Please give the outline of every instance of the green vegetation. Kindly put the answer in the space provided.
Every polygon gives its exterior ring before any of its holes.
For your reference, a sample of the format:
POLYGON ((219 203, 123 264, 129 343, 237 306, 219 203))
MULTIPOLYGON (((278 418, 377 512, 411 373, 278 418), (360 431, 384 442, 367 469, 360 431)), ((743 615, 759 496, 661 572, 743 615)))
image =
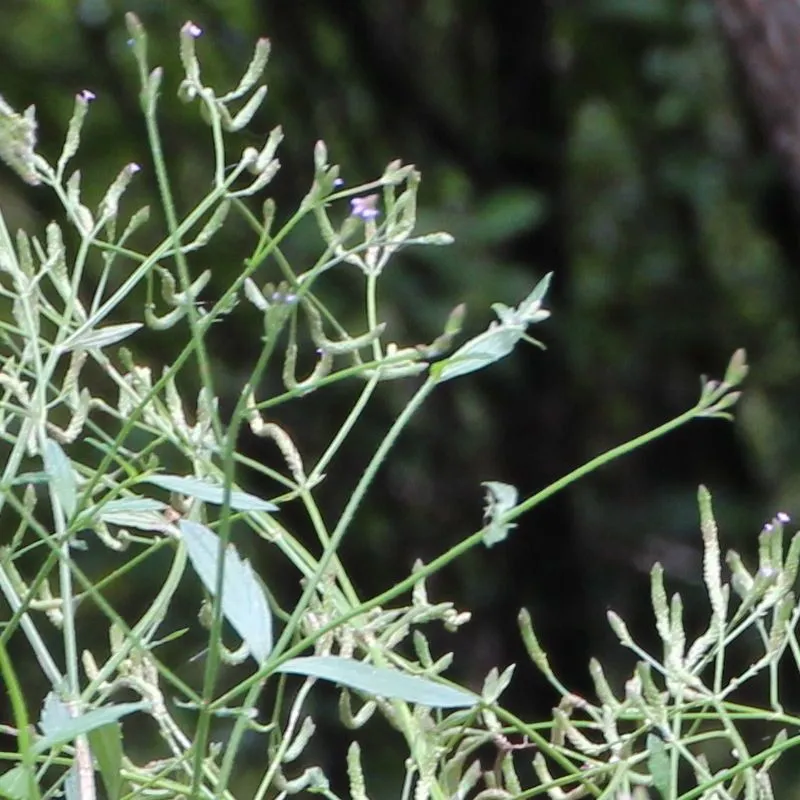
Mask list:
POLYGON ((279 20, 242 1, 224 13, 202 3, 203 26, 177 19, 181 3, 123 23, 106 3, 52 4, 39 16, 9 9, 0 47, 22 81, 0 99, 0 157, 8 168, 0 199, 0 515, 0 658, 4 797, 263 797, 316 793, 329 797, 785 797, 789 778, 774 765, 794 741, 798 537, 783 545, 789 517, 781 511, 753 541, 765 505, 792 510, 794 441, 789 423, 796 344, 786 232, 755 212, 776 178, 752 158, 712 14, 700 1, 639 7, 596 0, 581 10, 524 11, 519 18, 430 2, 420 21, 396 21, 396 49, 376 47, 384 10, 336 18, 320 6, 298 34, 294 10, 279 20), (85 90, 35 76, 80 74, 81 40, 94 58, 85 90), (507 47, 524 21, 541 36, 524 71, 524 51, 507 47), (243 44, 263 20, 272 23, 246 63, 243 44), (413 43, 419 55, 396 82, 397 54, 413 43), (709 491, 710 484, 724 535, 738 549, 723 558, 709 491), (695 378, 729 360, 722 380, 695 378), (476 72, 461 75, 468 40, 476 72), (406 147, 421 169, 395 158, 406 147), (180 32, 177 49, 160 32, 180 32), (544 70, 558 83, 535 83, 544 70))

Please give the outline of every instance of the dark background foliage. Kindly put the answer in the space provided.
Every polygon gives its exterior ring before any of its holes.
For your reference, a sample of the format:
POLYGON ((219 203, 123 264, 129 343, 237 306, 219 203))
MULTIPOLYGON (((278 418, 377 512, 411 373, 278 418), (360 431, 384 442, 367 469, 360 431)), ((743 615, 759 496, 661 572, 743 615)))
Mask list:
MULTIPOLYGON (((153 187, 122 11, 137 12, 150 32, 152 61, 167 67, 162 116, 168 162, 182 209, 189 209, 208 186, 208 142, 194 109, 177 103, 177 31, 188 18, 201 25, 204 73, 225 88, 238 79, 257 35, 272 39, 268 102, 244 135, 254 143, 276 124, 284 125, 283 167, 271 190, 285 219, 308 188, 313 142, 323 138, 351 184, 373 176, 393 157, 417 164, 423 174, 419 229, 452 231, 454 247, 405 253, 386 275, 381 296, 392 339, 402 342, 432 340, 453 304, 468 302, 470 332, 486 326, 491 302, 515 303, 547 271, 555 271, 550 320, 536 332, 549 345, 546 353, 526 347, 483 375, 446 384, 416 418, 385 469, 344 550, 362 596, 374 594, 406 574, 416 558, 430 559, 479 526, 482 480, 508 480, 527 496, 589 458, 693 405, 701 372, 719 376, 735 347, 747 347, 753 369, 736 423, 699 422, 601 471, 534 510, 501 547, 473 552, 433 581, 433 593, 474 611, 474 621, 458 640, 438 643, 457 652, 455 677, 476 687, 492 665, 519 664, 506 703, 526 719, 547 716, 555 697, 526 660, 514 625, 518 608, 528 606, 556 671, 578 693, 592 693, 586 669, 590 656, 598 655, 618 682, 632 665, 606 628, 605 610, 612 606, 648 639, 648 571, 654 560, 664 563, 670 585, 686 594, 688 627, 700 627, 706 610, 700 586, 696 486, 704 481, 713 493, 726 544, 751 557, 762 522, 778 509, 797 514, 799 338, 794 132, 785 115, 792 82, 778 80, 791 65, 766 47, 776 23, 753 16, 756 4, 702 0, 582 0, 508 3, 444 0, 258 2, 254 0, 5 1, 0 9, 0 93, 17 108, 37 104, 42 151, 56 154, 76 90, 97 92, 79 159, 87 190, 96 197, 125 161, 143 163, 140 204, 153 187)), ((341 455, 320 496, 334 519, 381 434, 414 388, 388 387, 341 455)), ((242 310, 220 325, 211 345, 224 408, 230 408, 260 347, 257 320, 242 310)), ((320 452, 348 409, 354 387, 315 395, 277 414, 309 457, 320 452)), ((1 171, 0 204, 12 223, 40 227, 58 212, 50 196, 1 171)), ((213 269, 217 286, 225 285, 248 252, 245 232, 235 226, 192 266, 213 269)), ((173 358, 163 337, 142 337, 138 357, 155 365, 173 358)), ((292 598, 295 577, 272 573, 268 554, 251 553, 265 575, 292 598)), ((353 276, 332 283, 332 303, 347 315, 353 276)), ((289 245, 296 264, 315 255, 311 231, 289 245)), ((245 437, 241 447, 255 458, 274 459, 269 447, 245 437)), ((322 743, 317 756, 334 765, 347 745, 322 743)), ((796 676, 786 674, 785 702, 798 704, 796 676)), ((792 4, 770 3, 775 14, 792 4)))

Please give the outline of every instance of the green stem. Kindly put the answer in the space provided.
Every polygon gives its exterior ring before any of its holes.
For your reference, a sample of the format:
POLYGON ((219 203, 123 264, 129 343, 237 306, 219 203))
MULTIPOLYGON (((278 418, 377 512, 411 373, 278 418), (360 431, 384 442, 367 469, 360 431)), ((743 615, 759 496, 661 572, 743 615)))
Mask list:
MULTIPOLYGON (((234 701, 238 695, 270 673, 286 661, 301 654, 315 643, 320 636, 379 606, 383 606, 409 591, 420 581, 438 572, 474 547, 482 543, 491 528, 487 525, 469 536, 420 568, 404 580, 327 623, 316 631, 280 653, 280 644, 284 647, 290 625, 285 631, 273 653, 279 653, 267 663, 253 676, 217 699, 213 705, 221 707, 234 701)), ((700 415, 704 408, 699 404, 688 411, 652 430, 614 448, 593 459, 511 509, 501 518, 501 522, 509 522, 585 475, 641 446, 665 435, 700 415)), ((331 540, 332 546, 338 545, 343 534, 338 527, 331 540)), ((309 595, 313 588, 310 583, 303 596, 309 595)), ((429 385, 426 381, 417 396, 429 385)), ((342 519, 352 504, 348 504, 342 519)), ((292 615, 299 618, 300 611, 292 615)))
POLYGON ((347 531, 358 508, 382 463, 403 429, 437 384, 429 378, 419 389, 397 418, 383 439, 358 482, 343 512, 319 561, 314 574, 308 581, 304 591, 287 625, 273 650, 273 655, 277 658, 287 645, 308 605, 320 579, 324 576, 347 531))
POLYGON ((0 671, 11 705, 17 731, 18 746, 21 759, 26 791, 25 797, 34 800, 41 797, 40 789, 36 780, 36 768, 33 750, 33 744, 27 711, 19 682, 5 646, 0 643, 0 671))
MULTIPOLYGON (((336 556, 338 549, 359 505, 382 463, 401 432, 416 411, 435 387, 435 381, 429 379, 423 384, 392 425, 364 471, 341 516, 321 556, 314 573, 307 579, 304 591, 272 652, 270 659, 252 678, 239 686, 241 690, 248 689, 243 707, 248 708, 255 703, 266 676, 273 672, 276 665, 289 659, 289 653, 298 654, 317 639, 317 634, 307 637, 302 648, 291 647, 284 656, 280 657, 281 651, 285 649, 310 601, 320 579, 326 572, 336 556)), ((220 787, 226 786, 232 770, 234 758, 247 727, 244 717, 237 721, 227 743, 226 754, 220 772, 220 787)), ((338 618, 336 623, 324 627, 330 630, 366 609, 363 603, 338 618)), ((219 699, 209 705, 209 712, 222 703, 219 699)), ((227 694, 238 694, 238 690, 234 689, 227 694)))

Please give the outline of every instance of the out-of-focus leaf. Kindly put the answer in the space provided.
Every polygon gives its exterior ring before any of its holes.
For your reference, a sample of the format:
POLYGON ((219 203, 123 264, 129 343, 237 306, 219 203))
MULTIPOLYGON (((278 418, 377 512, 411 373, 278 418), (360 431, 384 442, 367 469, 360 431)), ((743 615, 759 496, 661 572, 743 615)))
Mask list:
POLYGON ((7 798, 7 800, 27 800, 28 779, 21 765, 18 764, 0 777, 0 798, 7 798))
POLYGON ((478 210, 477 219, 474 220, 474 235, 488 245, 499 244, 524 231, 534 228, 543 221, 546 211, 546 204, 541 194, 520 189, 513 189, 492 194, 483 207, 478 210))

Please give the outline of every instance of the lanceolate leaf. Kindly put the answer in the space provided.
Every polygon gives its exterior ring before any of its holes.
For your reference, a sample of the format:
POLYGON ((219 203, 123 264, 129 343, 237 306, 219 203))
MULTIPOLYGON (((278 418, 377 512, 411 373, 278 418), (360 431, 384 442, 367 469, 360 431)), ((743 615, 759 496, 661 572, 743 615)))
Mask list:
POLYGON ((353 659, 333 656, 312 656, 289 659, 277 669, 281 672, 319 678, 372 695, 439 708, 457 708, 474 706, 480 699, 477 695, 424 678, 405 674, 397 670, 373 666, 353 659))
POLYGON ((119 722, 113 722, 91 731, 88 735, 91 751, 100 771, 106 790, 107 800, 118 800, 122 792, 123 781, 121 771, 123 752, 121 726, 119 722))
POLYGON ((98 515, 103 522, 125 528, 129 527, 144 530, 161 530, 164 525, 164 518, 163 513, 167 507, 165 503, 150 498, 136 497, 130 497, 108 501, 101 506, 98 515))
MULTIPOLYGON (((143 482, 150 483, 172 492, 194 497, 204 502, 222 505, 224 500, 224 487, 195 477, 160 474, 144 478, 143 482)), ((277 511, 277 505, 245 492, 233 490, 230 493, 230 507, 238 511, 277 511)))
POLYGON ((524 333, 524 328, 503 326, 493 323, 493 327, 465 343, 448 358, 432 367, 432 373, 436 375, 439 383, 486 367, 510 354, 524 333))
POLYGON ((431 374, 439 383, 484 368, 510 354, 518 342, 523 338, 532 341, 526 334, 527 327, 531 324, 539 322, 549 317, 549 312, 541 308, 542 301, 549 287, 552 274, 548 274, 541 280, 527 297, 515 309, 496 302, 492 307, 498 318, 485 331, 466 342, 449 357, 431 367, 431 374))
POLYGON ((112 325, 97 329, 85 331, 69 337, 63 344, 65 350, 79 349, 102 348, 123 340, 142 327, 142 323, 123 323, 125 324, 112 325))
MULTIPOLYGON (((224 555, 224 568, 221 603, 223 615, 240 636, 256 661, 260 664, 267 658, 272 648, 272 630, 271 613, 262 588, 250 564, 239 556, 234 546, 228 543, 224 555)), ((206 588, 212 595, 216 593, 220 542, 219 537, 206 526, 192 521, 180 520, 179 528, 192 565, 206 588)))
POLYGON ((87 712, 77 717, 72 717, 64 713, 54 714, 51 706, 49 710, 46 725, 43 718, 42 725, 45 735, 34 743, 34 751, 37 755, 42 754, 53 748, 74 740, 78 736, 114 722, 122 717, 137 711, 145 710, 149 705, 145 702, 129 703, 105 706, 87 712))
POLYGON ((71 518, 76 508, 77 502, 77 491, 76 478, 70 462, 60 445, 52 439, 46 439, 43 456, 45 470, 52 485, 53 491, 59 502, 67 519, 71 518))

